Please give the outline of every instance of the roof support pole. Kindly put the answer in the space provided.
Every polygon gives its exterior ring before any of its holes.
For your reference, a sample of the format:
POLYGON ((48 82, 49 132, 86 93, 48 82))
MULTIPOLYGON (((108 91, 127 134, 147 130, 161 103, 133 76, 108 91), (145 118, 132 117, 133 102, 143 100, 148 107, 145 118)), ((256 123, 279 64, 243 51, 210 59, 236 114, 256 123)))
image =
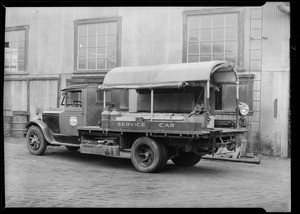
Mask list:
POLYGON ((209 79, 206 83, 206 86, 204 88, 204 114, 203 112, 204 116, 204 122, 203 126, 206 128, 207 127, 208 119, 209 105, 210 89, 210 84, 209 79))
POLYGON ((152 88, 151 91, 151 115, 150 118, 152 122, 153 120, 153 107, 154 97, 154 93, 152 88))
POLYGON ((211 98, 210 97, 210 82, 208 79, 207 84, 207 99, 211 98))
POLYGON ((236 81, 236 127, 238 127, 238 118, 239 110, 238 106, 239 102, 239 81, 236 81))
POLYGON ((106 107, 106 92, 107 91, 103 90, 103 109, 107 108, 106 107))

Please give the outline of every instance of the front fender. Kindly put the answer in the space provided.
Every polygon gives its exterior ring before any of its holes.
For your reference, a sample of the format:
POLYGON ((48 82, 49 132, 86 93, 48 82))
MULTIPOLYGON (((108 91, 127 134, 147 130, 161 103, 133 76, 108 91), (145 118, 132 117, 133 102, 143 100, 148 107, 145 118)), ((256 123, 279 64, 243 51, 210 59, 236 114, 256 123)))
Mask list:
POLYGON ((30 121, 26 126, 27 131, 31 126, 35 126, 39 127, 42 131, 45 138, 48 143, 53 144, 55 142, 56 142, 52 135, 52 133, 50 129, 47 125, 47 124, 42 121, 37 119, 37 120, 30 121))

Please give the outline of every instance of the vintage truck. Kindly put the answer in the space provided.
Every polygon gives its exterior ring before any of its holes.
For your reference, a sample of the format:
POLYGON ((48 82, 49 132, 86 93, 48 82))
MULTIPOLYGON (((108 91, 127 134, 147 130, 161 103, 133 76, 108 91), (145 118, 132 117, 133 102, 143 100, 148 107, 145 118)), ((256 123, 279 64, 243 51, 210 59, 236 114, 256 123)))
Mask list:
POLYGON ((239 86, 238 76, 233 65, 224 61, 212 61, 210 62, 188 63, 133 67, 118 67, 111 70, 107 73, 101 85, 84 84, 68 86, 62 90, 62 97, 61 108, 44 110, 41 118, 34 119, 27 124, 26 142, 29 152, 34 155, 42 155, 48 146, 64 146, 69 150, 84 153, 131 159, 133 165, 139 172, 156 172, 164 169, 169 159, 176 165, 185 167, 197 164, 205 154, 213 154, 221 147, 226 147, 230 151, 235 150, 237 143, 237 136, 241 136, 247 131, 245 127, 245 116, 250 111, 247 104, 239 102, 239 90, 234 91, 234 120, 216 119, 216 107, 220 101, 218 92, 226 84, 230 84, 237 90, 239 86), (130 93, 130 108, 120 109, 120 99, 124 99, 124 90, 130 93))

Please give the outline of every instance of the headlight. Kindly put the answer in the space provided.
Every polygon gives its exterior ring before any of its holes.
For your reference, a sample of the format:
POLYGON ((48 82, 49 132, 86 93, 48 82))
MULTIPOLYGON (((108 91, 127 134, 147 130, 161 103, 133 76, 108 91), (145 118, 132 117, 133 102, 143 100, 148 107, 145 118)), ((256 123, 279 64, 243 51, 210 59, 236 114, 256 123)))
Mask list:
POLYGON ((238 106, 240 114, 244 116, 248 114, 249 112, 249 107, 246 103, 240 102, 239 102, 238 106))

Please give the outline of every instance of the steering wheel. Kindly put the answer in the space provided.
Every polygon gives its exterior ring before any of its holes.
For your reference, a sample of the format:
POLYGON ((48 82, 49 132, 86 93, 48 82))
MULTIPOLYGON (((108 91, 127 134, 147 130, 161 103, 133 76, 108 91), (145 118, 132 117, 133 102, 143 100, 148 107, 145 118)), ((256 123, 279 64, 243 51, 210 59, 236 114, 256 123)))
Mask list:
POLYGON ((82 102, 77 100, 76 100, 74 101, 73 102, 73 106, 76 107, 82 106, 82 102))

